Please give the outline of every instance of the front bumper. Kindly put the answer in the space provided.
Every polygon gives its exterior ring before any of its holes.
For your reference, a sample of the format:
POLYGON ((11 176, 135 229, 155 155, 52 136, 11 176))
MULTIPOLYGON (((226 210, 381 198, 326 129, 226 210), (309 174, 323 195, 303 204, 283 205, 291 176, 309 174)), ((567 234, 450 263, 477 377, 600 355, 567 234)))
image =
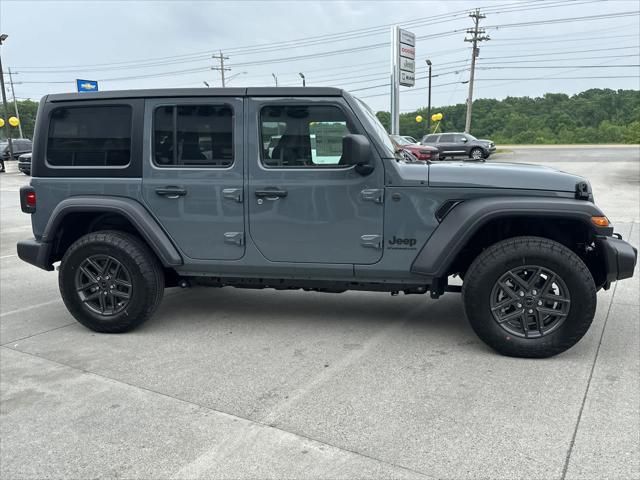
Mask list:
POLYGON ((637 262, 637 250, 628 243, 620 238, 610 237, 597 237, 596 242, 597 248, 601 251, 604 259, 606 274, 606 279, 608 283, 618 280, 629 278, 633 276, 635 266, 637 262))
POLYGON ((51 244, 46 242, 39 241, 34 238, 22 240, 17 243, 17 253, 20 259, 37 267, 51 272, 54 268, 50 260, 51 244))

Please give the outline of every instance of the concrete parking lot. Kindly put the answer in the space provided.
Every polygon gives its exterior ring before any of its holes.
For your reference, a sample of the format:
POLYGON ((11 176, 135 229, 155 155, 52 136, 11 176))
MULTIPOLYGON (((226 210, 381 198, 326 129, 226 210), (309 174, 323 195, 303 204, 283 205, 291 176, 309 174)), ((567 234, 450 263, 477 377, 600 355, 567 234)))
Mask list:
MULTIPOLYGON (((153 319, 132 333, 121 335, 95 334, 73 321, 59 297, 56 273, 42 271, 21 262, 14 253, 16 240, 30 236, 29 218, 19 210, 18 188, 29 181, 12 162, 0 177, 0 478, 258 478, 635 479, 640 478, 640 313, 639 274, 600 293, 595 322, 585 338, 569 351, 545 361, 500 357, 478 340, 465 320, 459 295, 447 294, 437 301, 419 295, 391 297, 387 294, 352 292, 334 296, 319 293, 210 289, 170 290, 153 319)), ((622 235, 638 247, 640 228, 640 148, 632 146, 621 148, 512 148, 490 160, 546 164, 587 177, 593 184, 596 200, 622 235)))

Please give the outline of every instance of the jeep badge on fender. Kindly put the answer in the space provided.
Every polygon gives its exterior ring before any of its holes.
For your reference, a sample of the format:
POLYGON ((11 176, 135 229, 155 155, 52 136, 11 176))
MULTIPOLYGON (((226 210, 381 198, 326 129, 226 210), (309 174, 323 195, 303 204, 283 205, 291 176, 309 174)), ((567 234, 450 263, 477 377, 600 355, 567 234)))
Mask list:
POLYGON ((399 238, 393 235, 393 238, 388 241, 388 244, 396 248, 411 248, 416 246, 417 240, 414 238, 399 238))
MULTIPOLYGON (((604 213, 595 205, 590 185, 584 178, 533 165, 448 162, 411 162, 397 149, 370 107, 341 89, 276 87, 139 90, 45 95, 38 107, 29 185, 20 191, 21 209, 31 216, 34 237, 17 242, 20 259, 50 272, 59 261, 59 288, 67 309, 80 323, 97 332, 126 332, 153 316, 167 287, 201 285, 220 287, 297 289, 337 293, 352 290, 414 294, 429 292, 432 298, 460 290, 468 320, 480 338, 501 354, 524 357, 549 357, 572 347, 590 328, 596 307, 597 291, 632 276, 638 253, 615 233, 604 213), (462 287, 447 285, 452 274, 463 279, 462 287)), ((480 142, 468 155, 486 158, 496 145, 480 142)))

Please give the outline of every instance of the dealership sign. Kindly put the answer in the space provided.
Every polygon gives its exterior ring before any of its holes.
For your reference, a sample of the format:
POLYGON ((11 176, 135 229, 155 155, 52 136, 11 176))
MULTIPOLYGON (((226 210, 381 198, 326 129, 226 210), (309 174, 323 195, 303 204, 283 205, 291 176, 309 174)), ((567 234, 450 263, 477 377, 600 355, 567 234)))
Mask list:
POLYGON ((414 87, 415 83, 416 38, 413 33, 402 29, 397 25, 392 25, 391 30, 390 81, 391 92, 390 99, 390 110, 391 114, 390 129, 390 134, 399 134, 399 114, 400 86, 410 87, 414 87))
POLYGON ((76 81, 77 87, 77 91, 80 92, 97 92, 98 90, 98 82, 93 80, 89 80, 77 79, 76 81))
POLYGON ((400 85, 411 87, 415 85, 415 35, 407 30, 398 29, 399 33, 398 52, 398 56, 399 60, 398 65, 399 70, 398 77, 400 85))

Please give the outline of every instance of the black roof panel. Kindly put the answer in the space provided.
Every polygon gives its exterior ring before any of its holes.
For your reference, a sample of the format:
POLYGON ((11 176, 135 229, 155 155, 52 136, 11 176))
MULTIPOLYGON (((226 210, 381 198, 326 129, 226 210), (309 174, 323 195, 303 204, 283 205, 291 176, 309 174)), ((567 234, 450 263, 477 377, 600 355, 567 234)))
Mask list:
POLYGON ((301 97, 316 96, 341 96, 345 94, 341 89, 326 87, 251 87, 247 88, 202 88, 180 89, 154 89, 120 90, 93 92, 52 94, 47 96, 47 102, 95 100, 105 100, 127 98, 188 97, 210 97, 273 96, 297 96, 301 97))

